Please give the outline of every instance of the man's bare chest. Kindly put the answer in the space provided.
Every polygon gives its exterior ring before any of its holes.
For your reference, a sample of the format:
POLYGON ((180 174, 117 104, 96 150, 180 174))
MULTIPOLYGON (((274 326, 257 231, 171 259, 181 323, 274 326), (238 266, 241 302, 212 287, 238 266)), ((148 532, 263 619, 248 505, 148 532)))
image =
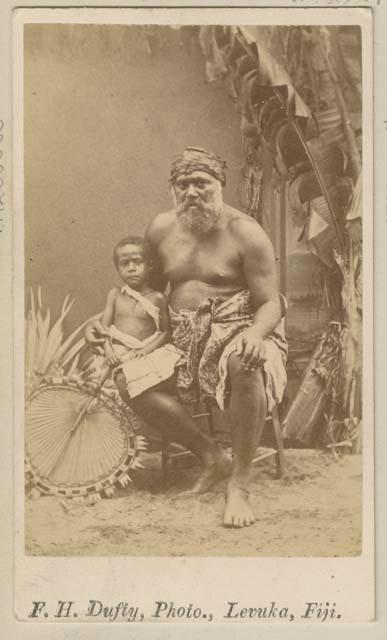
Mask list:
POLYGON ((203 280, 209 282, 217 282, 235 280, 241 273, 241 260, 237 249, 226 234, 216 238, 193 239, 179 236, 177 234, 163 240, 159 248, 164 273, 171 282, 186 280, 203 280))

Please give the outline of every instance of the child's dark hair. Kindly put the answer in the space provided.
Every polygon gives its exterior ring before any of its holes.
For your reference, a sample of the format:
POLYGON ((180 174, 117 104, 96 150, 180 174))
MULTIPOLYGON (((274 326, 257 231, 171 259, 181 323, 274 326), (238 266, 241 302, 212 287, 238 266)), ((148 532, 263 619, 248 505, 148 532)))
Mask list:
POLYGON ((128 236, 121 240, 117 244, 114 248, 113 255, 113 260, 116 267, 117 265, 117 253, 119 249, 129 244, 136 245, 143 249, 145 263, 148 259, 144 238, 140 236, 132 236, 128 236))

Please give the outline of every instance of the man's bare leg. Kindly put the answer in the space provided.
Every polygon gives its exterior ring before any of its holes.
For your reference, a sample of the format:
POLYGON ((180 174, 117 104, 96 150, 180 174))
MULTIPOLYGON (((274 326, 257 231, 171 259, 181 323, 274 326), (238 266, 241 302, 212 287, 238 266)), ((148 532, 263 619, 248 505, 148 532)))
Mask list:
POLYGON ((229 357, 228 368, 231 384, 230 414, 232 427, 232 444, 233 454, 232 473, 227 487, 226 506, 224 516, 224 525, 232 527, 241 527, 251 525, 255 520, 248 498, 250 477, 252 460, 264 427, 267 403, 262 370, 248 371, 243 369, 240 358, 234 353, 229 357))
POLYGON ((216 482, 224 478, 229 472, 229 463, 223 450, 209 437, 198 428, 192 418, 177 399, 158 388, 149 389, 136 398, 130 399, 126 389, 125 379, 121 373, 114 378, 123 400, 132 407, 135 412, 150 425, 161 433, 164 438, 171 442, 177 443, 192 451, 198 458, 202 466, 202 472, 190 493, 202 493, 206 491, 216 482))

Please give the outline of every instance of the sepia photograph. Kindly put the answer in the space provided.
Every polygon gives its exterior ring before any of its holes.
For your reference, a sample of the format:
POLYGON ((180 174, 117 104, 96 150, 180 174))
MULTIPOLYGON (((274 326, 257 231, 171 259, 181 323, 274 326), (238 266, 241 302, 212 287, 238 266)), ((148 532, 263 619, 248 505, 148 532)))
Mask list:
POLYGON ((363 402, 362 329, 362 200, 363 134, 362 31, 357 24, 240 24, 104 24, 35 22, 23 24, 23 114, 25 317, 25 554, 31 556, 156 556, 356 557, 362 553, 363 402))

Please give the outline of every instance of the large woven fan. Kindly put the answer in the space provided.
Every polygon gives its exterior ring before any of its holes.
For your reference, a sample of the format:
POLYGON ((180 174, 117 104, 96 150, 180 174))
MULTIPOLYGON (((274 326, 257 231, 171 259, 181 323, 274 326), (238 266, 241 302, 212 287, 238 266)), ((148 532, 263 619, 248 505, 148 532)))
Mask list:
MULTIPOLYGON (((130 408, 123 404, 115 387, 105 385, 109 372, 106 368, 98 380, 90 378, 90 367, 78 366, 80 348, 84 345, 82 339, 73 347, 68 339, 63 342, 62 317, 49 329, 49 312, 48 319, 44 331, 38 327, 35 338, 34 351, 39 357, 39 362, 44 360, 44 374, 39 374, 36 365, 36 357, 28 363, 27 370, 28 396, 26 401, 25 432, 26 481, 33 485, 32 496, 51 494, 67 497, 88 497, 93 502, 102 495, 111 496, 117 483, 125 487, 130 480, 128 470, 142 467, 138 453, 145 448, 145 439, 138 433, 141 428, 140 422, 130 408), (51 336, 53 331, 58 335, 52 357, 47 352, 47 346, 54 342, 51 336), (69 358, 74 364, 68 368, 69 358)), ((35 323, 36 311, 32 308, 29 313, 29 338, 35 323)), ((41 299, 39 294, 39 314, 43 317, 41 299)))
POLYGON ((27 473, 39 493, 59 495, 67 497, 90 496, 90 500, 97 499, 102 491, 107 496, 112 495, 116 482, 125 487, 130 480, 129 469, 143 468, 138 458, 139 451, 145 448, 144 439, 135 432, 137 419, 119 403, 113 390, 110 394, 99 385, 74 381, 67 379, 56 378, 46 380, 33 391, 27 400, 25 428, 26 459, 27 473))

